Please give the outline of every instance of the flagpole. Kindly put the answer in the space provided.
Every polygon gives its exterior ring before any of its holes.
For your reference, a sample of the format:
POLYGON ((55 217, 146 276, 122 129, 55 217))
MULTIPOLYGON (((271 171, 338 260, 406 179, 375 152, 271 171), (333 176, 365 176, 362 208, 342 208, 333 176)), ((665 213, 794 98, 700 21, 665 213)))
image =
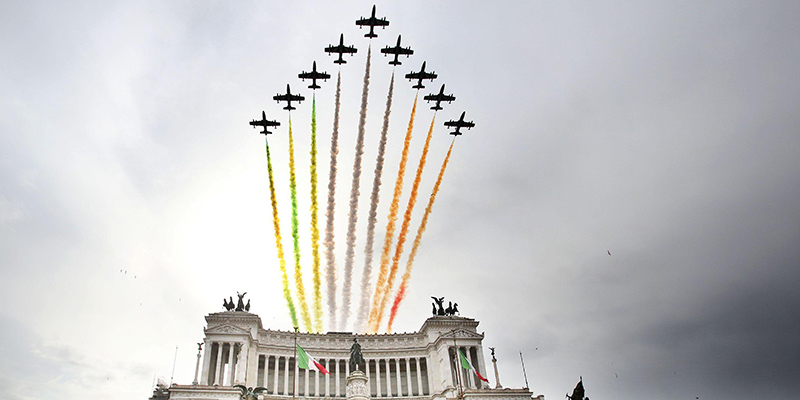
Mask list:
POLYGON ((522 352, 520 350, 520 356, 522 367, 524 377, 525 381, 526 384, 525 389, 529 389, 529 386, 527 376, 525 369, 524 361, 522 352))
POLYGON ((297 333, 300 327, 294 326, 294 355, 295 365, 293 369, 293 375, 292 384, 293 388, 292 399, 294 400, 296 395, 297 389, 297 375, 299 371, 298 365, 297 350, 297 333))

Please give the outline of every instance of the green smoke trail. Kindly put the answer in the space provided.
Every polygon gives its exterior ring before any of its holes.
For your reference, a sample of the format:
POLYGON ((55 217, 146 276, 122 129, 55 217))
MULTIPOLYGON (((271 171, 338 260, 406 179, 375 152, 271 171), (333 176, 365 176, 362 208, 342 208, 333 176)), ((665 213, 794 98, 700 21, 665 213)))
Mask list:
POLYGON ((413 183, 407 206, 399 235, 395 253, 392 259, 392 263, 378 311, 376 323, 379 327, 391 292, 392 291, 395 277, 399 268, 399 263, 403 250, 410 223, 411 218, 416 201, 423 171, 426 164, 426 160, 435 120, 435 114, 434 115, 426 139, 413 183))
POLYGON ((300 305, 302 319, 304 326, 307 331, 312 332, 313 327, 309 313, 303 282, 302 269, 300 261, 299 228, 297 202, 296 179, 295 169, 294 148, 291 118, 289 118, 289 157, 290 179, 290 190, 292 206, 292 231, 295 269, 294 270, 294 276, 296 285, 298 301, 300 305))
POLYGON ((427 222, 430 215, 446 169, 448 164, 455 140, 454 137, 441 168, 432 192, 423 217, 413 242, 412 249, 409 255, 401 283, 392 305, 390 316, 387 327, 387 332, 391 333, 394 319, 400 304, 405 296, 412 269, 420 244, 422 236, 426 228, 427 222))
POLYGON ((390 253, 397 217, 399 210, 399 201, 402 193, 402 189, 405 171, 414 123, 418 94, 416 94, 404 142, 404 146, 398 171, 398 176, 396 182, 387 225, 385 238, 382 251, 380 269, 373 296, 373 300, 370 312, 369 321, 369 333, 376 333, 379 325, 375 322, 377 318, 379 304, 382 297, 390 259, 389 253, 390 253))
POLYGON ((321 292, 320 262, 319 247, 320 233, 318 223, 317 181, 317 170, 316 125, 315 93, 312 98, 311 142, 310 158, 311 192, 311 231, 313 284, 314 312, 314 329, 317 333, 322 331, 322 315, 321 292))
POLYGON ((266 154, 268 166, 268 172, 270 195, 273 219, 274 233, 282 280, 282 291, 288 307, 293 326, 298 326, 298 322, 295 307, 291 296, 284 252, 283 251, 276 195, 274 184, 273 174, 269 146, 267 140, 266 145, 266 154))

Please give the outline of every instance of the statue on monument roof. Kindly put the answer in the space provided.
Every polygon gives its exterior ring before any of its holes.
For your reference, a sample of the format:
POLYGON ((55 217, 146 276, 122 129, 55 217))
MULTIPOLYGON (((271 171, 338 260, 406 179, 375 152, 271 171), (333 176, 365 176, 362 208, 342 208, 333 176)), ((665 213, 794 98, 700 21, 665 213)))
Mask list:
POLYGON ((242 293, 240 294, 237 290, 238 302, 235 311, 239 312, 244 311, 245 311, 245 306, 243 301, 243 297, 245 296, 247 292, 242 293))
POLYGON ((576 386, 573 390, 572 395, 567 394, 566 397, 570 400, 589 400, 588 397, 584 397, 585 393, 584 387, 582 381, 582 377, 580 377, 580 379, 576 386))

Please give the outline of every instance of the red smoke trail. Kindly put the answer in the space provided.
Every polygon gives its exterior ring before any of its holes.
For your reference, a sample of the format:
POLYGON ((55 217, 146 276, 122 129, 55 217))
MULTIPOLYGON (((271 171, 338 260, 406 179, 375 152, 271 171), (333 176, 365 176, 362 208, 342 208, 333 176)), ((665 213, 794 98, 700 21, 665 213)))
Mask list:
POLYGON ((391 334, 393 322, 400 304, 404 298, 410 277, 413 265, 421 240, 423 234, 426 228, 427 222, 430 215, 446 168, 452 151, 455 139, 454 138, 450 146, 445 159, 442 165, 437 179, 425 210, 425 212, 413 242, 412 249, 408 258, 406 268, 402 277, 402 280, 397 293, 394 299, 387 327, 387 332, 391 334))
POLYGON ((339 324, 339 330, 344 331, 350 315, 352 270, 353 266, 356 236, 355 232, 358 216, 357 216, 361 170, 361 163, 364 150, 364 137, 370 74, 371 45, 368 50, 363 86, 357 138, 353 171, 352 186, 350 198, 349 220, 346 238, 346 250, 343 276, 344 280, 342 290, 342 318, 339 324))
POLYGON ((326 214, 325 245, 325 252, 327 264, 326 269, 326 277, 329 328, 334 330, 337 325, 336 283, 337 279, 336 270, 334 230, 335 200, 336 179, 337 171, 338 139, 339 122, 341 89, 341 72, 339 72, 337 78, 334 119, 333 129, 331 138, 328 194, 326 214))
POLYGON ((314 331, 318 332, 322 332, 322 315, 320 265, 319 245, 320 235, 318 223, 317 179, 317 155, 316 132, 316 116, 315 93, 312 98, 311 142, 310 159, 310 186, 311 204, 310 208, 311 214, 311 233, 312 255, 313 291, 314 305, 313 303, 314 319, 314 331))
POLYGON ((305 293, 302 274, 302 269, 300 261, 299 228, 297 204, 296 178, 295 169, 294 148, 291 118, 289 118, 289 157, 290 179, 290 191, 292 206, 292 230, 294 257, 294 275, 297 292, 298 300, 305 329, 310 332, 313 331, 307 303, 305 293))
POLYGON ((381 256, 381 262, 380 269, 373 297, 372 305, 369 318, 369 333, 376 333, 378 329, 378 324, 374 322, 377 318, 377 309, 382 296, 387 275, 390 258, 389 254, 391 249, 399 206, 399 201, 401 196, 405 171, 412 134, 414 123, 418 94, 416 94, 405 138, 404 145, 399 168, 386 229, 386 233, 381 256))
POLYGON ((274 185, 273 172, 268 142, 266 144, 266 154, 268 165, 268 172, 270 195, 272 211, 275 240, 279 262, 282 280, 282 291, 288 307, 293 326, 298 326, 298 322, 295 307, 290 292, 288 274, 287 274, 285 257, 282 244, 276 194, 274 185))
POLYGON ((376 326, 380 325, 394 282, 398 269, 401 256, 403 252, 404 245, 409 228, 411 218, 418 194, 419 185, 421 181, 422 173, 426 164, 427 155, 435 121, 435 113, 434 115, 426 139, 415 176, 404 217, 394 255, 392 259, 392 263, 381 301, 378 310, 376 321, 376 326))
POLYGON ((387 97, 386 106, 379 145, 372 191, 370 199, 370 207, 368 217, 368 223, 366 236, 365 255, 365 265, 362 273, 361 290, 361 298, 355 326, 355 332, 361 332, 366 328, 364 326, 369 315, 369 296, 373 257, 375 227, 377 219, 377 209, 379 202, 379 193, 384 162, 384 156, 387 139, 390 113, 392 103, 394 80, 394 72, 393 72, 387 97))

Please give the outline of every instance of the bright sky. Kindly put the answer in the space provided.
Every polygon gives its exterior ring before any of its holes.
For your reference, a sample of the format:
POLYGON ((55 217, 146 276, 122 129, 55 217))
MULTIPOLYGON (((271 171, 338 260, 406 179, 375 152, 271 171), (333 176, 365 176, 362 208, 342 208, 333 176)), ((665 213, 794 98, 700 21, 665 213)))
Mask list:
MULTIPOLYGON (((397 69, 376 235, 378 256, 415 90, 401 77, 423 63, 440 77, 419 94, 437 92, 441 84, 458 99, 438 113, 411 228, 407 252, 451 139, 442 123, 465 112, 478 126, 458 137, 414 267, 408 294, 395 323, 395 331, 417 331, 429 314, 433 294, 458 303, 462 315, 480 320, 486 347, 496 347, 503 386, 524 386, 518 352, 523 352, 532 391, 557 400, 582 377, 591 399, 750 399, 794 396, 800 369, 800 202, 800 78, 797 2, 656 2, 616 4, 591 1, 443 1, 377 4, 377 12, 392 23, 374 41, 356 241, 354 288, 360 286, 366 216, 391 69, 377 48, 396 43, 398 33, 415 54, 397 69)), ((367 42, 353 20, 368 16, 372 3, 360 2, 38 2, 0 2, 0 303, 0 399, 147 398, 155 375, 170 377, 177 345, 176 383, 191 383, 206 313, 221 311, 222 299, 245 290, 266 328, 290 330, 291 324, 281 292, 269 202, 264 139, 246 123, 264 112, 282 124, 270 138, 287 263, 292 268, 288 156, 288 114, 271 98, 287 86, 309 98, 312 92, 296 76, 317 60, 318 68, 334 75, 317 93, 321 226, 324 218, 337 65, 321 50, 343 35, 360 50, 342 68, 342 103, 336 221, 337 259, 341 269, 367 42)), ((296 151, 301 245, 307 289, 310 293, 309 166, 310 100, 292 113, 296 151)), ((403 212, 433 111, 419 103, 401 206, 403 212)))

